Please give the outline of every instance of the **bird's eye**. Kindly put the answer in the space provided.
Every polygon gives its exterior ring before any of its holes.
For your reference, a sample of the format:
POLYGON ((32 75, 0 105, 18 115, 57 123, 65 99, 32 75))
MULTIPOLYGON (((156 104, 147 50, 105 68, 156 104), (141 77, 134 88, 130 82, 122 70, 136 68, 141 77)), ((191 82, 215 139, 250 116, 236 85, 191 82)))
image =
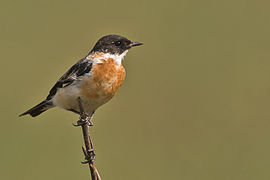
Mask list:
POLYGON ((120 46, 121 45, 121 41, 116 41, 115 44, 116 46, 120 46))

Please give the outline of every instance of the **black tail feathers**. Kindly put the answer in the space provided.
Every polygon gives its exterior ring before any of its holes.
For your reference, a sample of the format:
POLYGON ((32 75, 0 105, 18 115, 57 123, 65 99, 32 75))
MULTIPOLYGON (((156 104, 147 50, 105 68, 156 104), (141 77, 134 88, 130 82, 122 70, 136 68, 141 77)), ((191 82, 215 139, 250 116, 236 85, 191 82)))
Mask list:
POLYGON ((53 107, 54 107, 51 101, 45 100, 43 101, 34 107, 23 113, 18 116, 23 116, 29 114, 33 117, 35 117, 39 115, 45 111, 53 107))

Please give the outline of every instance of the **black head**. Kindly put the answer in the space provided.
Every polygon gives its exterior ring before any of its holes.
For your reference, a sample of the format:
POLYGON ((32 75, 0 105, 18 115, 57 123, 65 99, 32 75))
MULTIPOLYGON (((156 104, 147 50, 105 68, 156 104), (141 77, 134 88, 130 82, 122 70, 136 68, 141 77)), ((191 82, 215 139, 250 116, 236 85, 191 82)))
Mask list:
POLYGON ((124 37, 117 35, 108 35, 99 39, 98 41, 95 45, 91 52, 101 52, 115 54, 121 54, 132 47, 142 45, 142 43, 137 42, 133 42, 124 37))

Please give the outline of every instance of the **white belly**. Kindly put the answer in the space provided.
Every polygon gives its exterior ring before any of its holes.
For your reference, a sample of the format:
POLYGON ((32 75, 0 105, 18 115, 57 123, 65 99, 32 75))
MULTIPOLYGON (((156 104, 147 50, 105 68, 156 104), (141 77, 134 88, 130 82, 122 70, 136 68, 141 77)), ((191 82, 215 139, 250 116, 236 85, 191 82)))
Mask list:
POLYGON ((81 98, 83 107, 86 113, 91 113, 97 109, 97 108, 110 100, 111 98, 100 96, 89 98, 85 98, 82 94, 80 88, 78 88, 78 85, 72 85, 59 89, 53 99, 53 104, 61 108, 69 110, 73 109, 79 112, 78 99, 79 96, 81 98))

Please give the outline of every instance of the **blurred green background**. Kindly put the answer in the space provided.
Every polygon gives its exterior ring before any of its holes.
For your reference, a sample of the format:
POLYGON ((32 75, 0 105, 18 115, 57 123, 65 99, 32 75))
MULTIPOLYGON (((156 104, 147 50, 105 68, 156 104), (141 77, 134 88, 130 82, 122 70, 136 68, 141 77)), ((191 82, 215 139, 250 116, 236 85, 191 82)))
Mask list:
POLYGON ((79 164, 83 157, 81 150, 83 143, 81 129, 73 127, 71 123, 78 119, 77 115, 55 108, 35 118, 27 116, 18 119, 18 114, 37 104, 44 98, 57 79, 75 62, 86 55, 101 36, 109 34, 119 34, 136 41, 144 42, 144 46, 132 49, 125 58, 124 63, 127 73, 127 78, 116 97, 97 111, 94 118, 94 126, 91 130, 97 155, 96 164, 104 180, 113 180, 126 179, 133 180, 144 179, 159 180, 163 179, 186 180, 270 180, 270 141, 270 80, 270 20, 269 1, 234 0, 222 1, 207 0, 129 1, 120 0, 106 1, 23 0, 0 1, 0 43, 1 81, 0 172, 0 178, 5 180, 90 179, 88 166, 79 164))

